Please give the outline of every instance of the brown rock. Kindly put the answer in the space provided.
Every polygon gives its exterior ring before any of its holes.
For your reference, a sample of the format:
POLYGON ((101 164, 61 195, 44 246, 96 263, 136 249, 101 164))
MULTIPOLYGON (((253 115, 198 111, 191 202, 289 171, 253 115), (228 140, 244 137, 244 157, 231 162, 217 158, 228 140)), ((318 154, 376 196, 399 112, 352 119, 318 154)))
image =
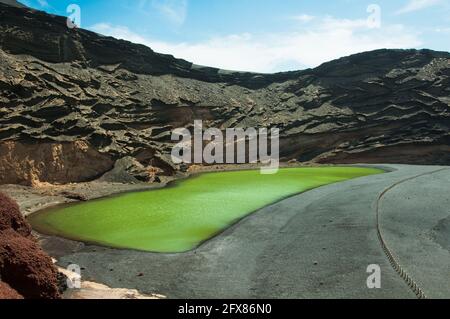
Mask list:
POLYGON ((22 297, 18 292, 13 289, 7 284, 3 282, 0 281, 0 300, 3 299, 23 299, 23 295, 22 297))
POLYGON ((41 182, 58 183, 79 182, 93 179, 101 175, 111 169, 114 163, 109 156, 100 153, 87 143, 83 141, 79 141, 60 143, 40 143, 36 144, 8 141, 0 144, 0 184, 12 184, 37 185, 41 182))
POLYGON ((12 229, 20 235, 27 238, 31 237, 31 228, 29 224, 25 220, 22 215, 16 202, 11 199, 7 196, 0 192, 0 232, 12 229))
POLYGON ((16 203, 6 196, 0 193, 0 277, 2 281, 25 298, 34 299, 53 299, 60 298, 58 283, 58 273, 50 257, 41 249, 36 241, 31 234, 31 229, 25 220, 21 215, 16 203))

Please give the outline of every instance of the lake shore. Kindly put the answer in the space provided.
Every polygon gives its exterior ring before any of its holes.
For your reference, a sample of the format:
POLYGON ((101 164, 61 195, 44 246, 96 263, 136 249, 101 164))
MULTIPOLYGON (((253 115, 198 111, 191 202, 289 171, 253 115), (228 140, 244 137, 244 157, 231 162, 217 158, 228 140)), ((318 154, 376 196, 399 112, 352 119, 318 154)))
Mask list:
POLYGON ((266 207, 248 216, 193 251, 177 254, 151 253, 71 243, 54 238, 42 246, 51 255, 58 255, 58 265, 62 267, 75 263, 81 266, 84 279, 109 286, 135 289, 144 294, 158 293, 171 298, 303 298, 362 298, 375 299, 416 298, 415 294, 391 265, 380 244, 377 234, 377 207, 381 208, 379 225, 390 248, 397 257, 400 265, 430 297, 443 298, 450 296, 449 286, 436 284, 448 270, 449 258, 445 227, 449 221, 446 191, 450 171, 447 167, 395 165, 369 165, 378 168, 391 168, 389 173, 363 177, 314 189, 266 207), (367 267, 372 264, 380 265, 383 274, 382 289, 367 289, 367 267))
MULTIPOLYGON (((92 182, 66 185, 43 185, 37 188, 32 188, 14 185, 6 185, 0 186, 0 191, 7 193, 12 197, 17 200, 22 210, 27 216, 39 211, 56 205, 78 201, 72 197, 83 197, 84 200, 90 200, 119 194, 129 192, 149 190, 164 187, 169 183, 198 174, 212 172, 258 169, 255 165, 194 167, 188 172, 166 180, 162 179, 161 183, 157 184, 129 184, 92 182), (69 194, 71 198, 67 197, 69 194)), ((45 251, 57 260, 60 266, 66 263, 68 256, 75 255, 84 251, 88 251, 94 254, 98 251, 100 255, 104 251, 116 252, 120 254, 132 254, 127 250, 117 250, 108 248, 86 245, 82 243, 55 237, 36 234, 45 251)), ((112 280, 104 280, 96 275, 82 278, 87 282, 86 287, 97 287, 88 283, 94 282, 109 283, 109 287, 127 287, 133 290, 133 287, 126 283, 122 286, 119 282, 112 280)), ((88 288, 84 290, 77 291, 77 295, 72 292, 66 293, 65 298, 88 298, 99 293, 88 288)), ((163 296, 154 293, 159 293, 162 291, 156 288, 153 290, 147 290, 137 289, 147 296, 163 296)), ((381 168, 387 171, 394 170, 392 166, 374 165, 348 165, 353 166, 374 167, 381 168)), ((300 165, 297 163, 284 163, 282 167, 316 167, 319 165, 300 165)), ((110 293, 104 292, 105 298, 115 298, 117 295, 117 290, 109 290, 110 293)), ((346 166, 344 165, 326 165, 329 166, 346 166)), ((149 254, 149 256, 154 256, 154 254, 149 254)), ((157 255, 164 256, 164 254, 158 254, 157 255)), ((136 275, 140 277, 140 273, 136 275)))
MULTIPOLYGON (((58 185, 47 183, 39 183, 33 187, 20 185, 0 185, 0 191, 6 194, 17 202, 23 215, 27 217, 35 213, 60 205, 92 200, 132 192, 137 192, 157 189, 166 187, 170 183, 203 173, 228 171, 260 169, 260 165, 252 164, 237 165, 192 166, 188 171, 171 177, 161 176, 159 183, 138 183, 134 184, 105 182, 96 180, 89 182, 58 185)), ((119 299, 153 299, 165 298, 165 296, 154 293, 142 294, 133 289, 113 288, 91 281, 83 279, 81 289, 75 291, 69 290, 64 294, 64 298, 71 299, 88 299, 92 298, 119 299)), ((83 243, 46 235, 33 231, 34 235, 47 253, 58 263, 58 259, 68 253, 82 249, 87 245, 83 243)), ((280 167, 305 167, 296 163, 282 163, 280 167)), ((60 272, 64 273, 64 268, 59 267, 60 272)))
MULTIPOLYGON (((96 180, 89 182, 65 184, 66 185, 58 185, 47 183, 41 183, 34 187, 18 185, 0 185, 0 191, 6 194, 16 200, 24 216, 28 216, 32 214, 48 208, 62 204, 73 203, 81 200, 86 201, 130 192, 143 191, 162 188, 166 187, 169 183, 203 173, 256 169, 261 169, 261 166, 256 164, 243 164, 241 165, 215 165, 207 166, 193 165, 187 172, 181 173, 181 172, 174 176, 160 176, 160 183, 138 183, 134 184, 105 182, 96 180)), ((320 166, 315 164, 281 163, 280 168, 309 167, 315 167, 320 166)), ((346 166, 344 165, 335 165, 338 166, 346 166)))

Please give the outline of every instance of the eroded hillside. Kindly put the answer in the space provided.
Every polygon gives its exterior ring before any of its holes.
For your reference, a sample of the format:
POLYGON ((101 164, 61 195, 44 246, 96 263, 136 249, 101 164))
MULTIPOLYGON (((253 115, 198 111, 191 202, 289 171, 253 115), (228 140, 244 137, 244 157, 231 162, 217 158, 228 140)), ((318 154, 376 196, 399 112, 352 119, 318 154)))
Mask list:
POLYGON ((149 172, 159 168, 162 174, 173 174, 178 168, 171 163, 169 155, 171 148, 170 133, 176 127, 192 127, 195 119, 203 119, 206 126, 224 128, 233 127, 279 127, 281 132, 281 153, 284 160, 295 159, 302 162, 335 163, 377 162, 392 163, 450 164, 450 54, 425 50, 380 50, 351 56, 327 63, 315 69, 277 74, 238 73, 203 67, 166 55, 156 53, 147 47, 99 35, 85 30, 67 28, 65 19, 40 12, 0 4, 0 183, 29 184, 38 181, 57 183, 78 182, 94 179, 112 169, 116 160, 132 156, 149 172))

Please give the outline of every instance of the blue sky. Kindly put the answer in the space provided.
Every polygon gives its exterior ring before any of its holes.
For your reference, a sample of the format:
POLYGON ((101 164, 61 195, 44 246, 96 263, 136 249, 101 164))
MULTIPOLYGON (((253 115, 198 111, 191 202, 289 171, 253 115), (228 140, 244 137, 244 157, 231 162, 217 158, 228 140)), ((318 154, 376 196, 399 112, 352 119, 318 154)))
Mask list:
POLYGON ((285 71, 313 67, 330 60, 354 53, 381 48, 428 48, 450 52, 450 0, 242 0, 19 0, 31 7, 60 15, 67 15, 68 4, 78 4, 81 10, 81 26, 90 30, 144 44, 159 52, 172 54, 198 64, 220 67, 226 69, 265 72, 285 71))

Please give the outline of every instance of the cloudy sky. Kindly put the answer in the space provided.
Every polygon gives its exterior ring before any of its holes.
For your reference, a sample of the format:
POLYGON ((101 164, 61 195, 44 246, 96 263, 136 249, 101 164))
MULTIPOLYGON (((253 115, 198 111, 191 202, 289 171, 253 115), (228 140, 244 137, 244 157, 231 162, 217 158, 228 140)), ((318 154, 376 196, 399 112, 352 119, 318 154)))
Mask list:
POLYGON ((67 9, 70 4, 77 4, 81 10, 81 26, 92 31, 144 44, 159 52, 171 54, 198 64, 233 70, 264 72, 273 72, 308 68, 336 58, 359 52, 382 48, 428 48, 436 50, 450 51, 450 0, 249 0, 64 0, 19 0, 31 7, 60 15, 68 15, 67 9))

